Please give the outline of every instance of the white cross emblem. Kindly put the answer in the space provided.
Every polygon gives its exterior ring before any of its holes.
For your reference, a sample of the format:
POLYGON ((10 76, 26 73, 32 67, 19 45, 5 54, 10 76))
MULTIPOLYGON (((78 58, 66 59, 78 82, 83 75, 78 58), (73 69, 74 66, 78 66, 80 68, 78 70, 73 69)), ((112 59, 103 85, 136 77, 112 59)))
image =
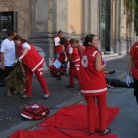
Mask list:
POLYGON ((88 58, 85 54, 83 57, 82 55, 82 59, 81 62, 84 67, 87 67, 88 65, 88 58))

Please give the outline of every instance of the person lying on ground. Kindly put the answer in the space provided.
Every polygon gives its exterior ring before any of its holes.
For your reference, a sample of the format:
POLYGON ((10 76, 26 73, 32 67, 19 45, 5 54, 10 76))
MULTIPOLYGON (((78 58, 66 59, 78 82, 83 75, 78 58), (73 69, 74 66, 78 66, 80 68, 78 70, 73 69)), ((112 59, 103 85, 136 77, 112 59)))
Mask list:
POLYGON ((134 88, 134 84, 132 81, 129 86, 128 86, 126 82, 124 82, 118 79, 110 79, 106 77, 106 83, 109 88, 120 87, 130 88, 134 88))
POLYGON ((115 70, 109 70, 111 71, 104 70, 104 73, 107 74, 114 74, 115 72, 115 70))

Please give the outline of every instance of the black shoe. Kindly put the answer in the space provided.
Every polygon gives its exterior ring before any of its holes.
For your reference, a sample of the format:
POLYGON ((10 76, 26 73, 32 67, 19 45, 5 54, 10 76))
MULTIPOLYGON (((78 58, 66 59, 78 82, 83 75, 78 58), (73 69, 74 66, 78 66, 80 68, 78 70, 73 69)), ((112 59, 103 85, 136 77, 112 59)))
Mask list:
POLYGON ((66 85, 66 88, 74 88, 74 86, 72 85, 66 85))
POLYGON ((105 131, 101 131, 100 134, 102 136, 103 136, 110 133, 111 131, 110 127, 109 129, 108 127, 105 131))
POLYGON ((115 70, 111 70, 113 71, 109 71, 109 74, 111 74, 115 73, 115 70))
POLYGON ((95 134, 93 133, 92 133, 88 130, 86 130, 86 132, 89 136, 93 136, 95 134))

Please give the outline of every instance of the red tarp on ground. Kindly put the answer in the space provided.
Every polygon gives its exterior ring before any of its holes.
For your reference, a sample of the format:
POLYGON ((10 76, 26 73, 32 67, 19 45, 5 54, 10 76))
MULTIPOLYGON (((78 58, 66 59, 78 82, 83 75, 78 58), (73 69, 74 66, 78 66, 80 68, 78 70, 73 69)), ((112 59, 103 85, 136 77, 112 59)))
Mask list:
MULTIPOLYGON (((40 126, 53 126, 57 128, 65 128, 69 129, 86 130, 87 128, 87 107, 86 105, 78 104, 80 105, 75 105, 67 107, 64 107, 55 114, 39 125, 40 126)), ((110 123, 111 123, 118 113, 119 112, 119 108, 111 107, 107 107, 107 125, 108 127, 110 123)), ((96 128, 98 131, 99 126, 98 123, 99 125, 98 113, 98 109, 97 107, 96 114, 96 124, 97 124, 96 128)))
MULTIPOLYGON (((87 115, 86 105, 78 104, 80 105, 73 105, 68 107, 64 107, 61 109, 55 114, 39 125, 39 126, 43 127, 39 130, 35 130, 25 131, 19 130, 14 134, 9 137, 12 138, 52 138, 85 138, 90 137, 86 134, 85 130, 87 129, 87 115)), ((120 109, 119 108, 111 107, 107 107, 107 125, 108 127, 118 113, 120 109)), ((117 136, 115 135, 110 134, 105 136, 107 138, 117 138, 117 136)), ((100 136, 99 133, 94 133, 96 134, 92 137, 95 138, 100 138, 104 136, 100 136)), ((97 117, 96 121, 97 123, 98 124, 98 108, 96 112, 97 117)), ((97 130, 99 127, 97 124, 97 130)))

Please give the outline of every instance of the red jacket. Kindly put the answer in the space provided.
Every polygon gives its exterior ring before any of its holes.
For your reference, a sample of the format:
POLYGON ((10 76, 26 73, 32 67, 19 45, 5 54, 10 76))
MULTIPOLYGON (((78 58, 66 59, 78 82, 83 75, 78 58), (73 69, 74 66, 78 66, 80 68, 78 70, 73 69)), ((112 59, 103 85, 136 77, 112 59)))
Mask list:
MULTIPOLYGON (((67 47, 70 48, 71 47, 73 51, 72 50, 72 55, 70 61, 71 62, 79 61, 80 60, 80 56, 78 52, 78 49, 76 48, 72 48, 71 46, 67 47)), ((69 52, 69 54, 70 54, 70 53, 69 52)))
MULTIPOLYGON (((80 73, 81 74, 80 83, 81 91, 84 96, 93 96, 91 95, 95 96, 105 94, 107 91, 106 82, 105 77, 104 70, 100 71, 101 72, 96 71, 95 66, 95 58, 96 54, 100 52, 100 51, 97 50, 97 49, 89 47, 86 47, 86 49, 84 53, 83 53, 81 58, 80 73)), ((102 61, 101 64, 103 64, 102 61)))
MULTIPOLYGON (((40 55, 32 44, 29 44, 31 48, 23 58, 22 61, 32 72, 34 72, 38 69, 40 65, 44 63, 44 58, 40 55)), ((17 48, 18 57, 19 56, 21 56, 23 52, 22 44, 20 44, 17 48)))

